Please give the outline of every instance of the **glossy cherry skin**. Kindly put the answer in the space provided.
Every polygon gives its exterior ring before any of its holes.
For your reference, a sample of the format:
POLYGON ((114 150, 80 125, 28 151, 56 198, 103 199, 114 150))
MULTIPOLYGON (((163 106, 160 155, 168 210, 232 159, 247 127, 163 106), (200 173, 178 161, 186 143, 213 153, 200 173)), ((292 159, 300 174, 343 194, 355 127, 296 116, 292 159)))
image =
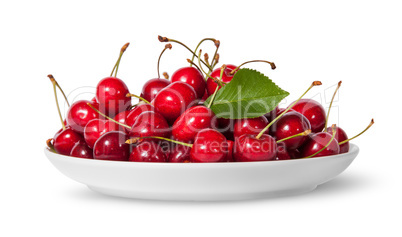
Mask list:
POLYGON ((85 100, 81 100, 73 103, 70 107, 68 111, 66 120, 68 125, 69 126, 75 131, 80 133, 82 134, 87 123, 92 120, 94 119, 98 119, 99 118, 99 114, 86 103, 89 103, 94 107, 98 109, 98 104, 85 100))
POLYGON ((118 125, 112 121, 108 120, 93 119, 85 126, 84 133, 84 137, 85 141, 89 148, 93 148, 96 141, 104 134, 111 131, 115 131, 119 130, 119 125, 118 125))
POLYGON ((131 127, 132 127, 137 118, 141 113, 149 111, 155 111, 155 110, 154 106, 151 105, 146 103, 142 103, 138 105, 131 110, 129 112, 126 118, 125 123, 127 125, 131 127))
POLYGON ((234 142, 230 140, 227 140, 228 149, 228 153, 226 159, 227 162, 234 162, 233 152, 234 146, 234 142))
POLYGON ((285 143, 281 142, 277 143, 277 158, 276 156, 275 160, 288 160, 292 158, 291 155, 286 148, 286 147, 285 143))
POLYGON ((221 162, 225 161, 228 151, 228 147, 226 138, 219 132, 215 130, 210 128, 206 128, 197 133, 192 148, 190 152, 191 162, 221 162))
POLYGON ((104 134, 96 141, 93 150, 93 158, 96 159, 103 160, 124 161, 128 161, 129 156, 130 154, 129 149, 129 145, 124 142, 127 140, 127 136, 124 132, 118 131, 112 131, 104 134))
POLYGON ((264 134, 257 140, 256 135, 245 134, 237 138, 236 138, 234 146, 234 155, 235 161, 242 162, 263 161, 267 161, 274 160, 277 156, 277 144, 274 138, 270 135, 264 134))
POLYGON ((312 132, 316 133, 319 132, 323 131, 323 130, 325 126, 326 116, 325 111, 322 105, 316 101, 311 99, 300 99, 292 108, 292 109, 302 114, 309 120, 311 127, 312 132))
POLYGON ((84 143, 86 142, 77 142, 74 146, 72 150, 71 151, 70 156, 81 158, 85 158, 92 159, 93 157, 93 150, 87 146, 88 145, 84 143))
MULTIPOLYGON (((253 118, 248 118, 235 120, 234 125, 234 137, 237 138, 245 134, 249 134, 256 135, 262 131, 268 124, 268 120, 263 116, 259 116, 261 117, 253 118)), ((269 131, 265 132, 268 133, 268 132, 269 131)))
MULTIPOLYGON (((131 111, 132 110, 127 110, 123 111, 117 114, 113 119, 123 124, 124 124, 128 125, 127 124, 126 120, 128 115, 131 111)), ((118 130, 124 131, 128 133, 130 129, 127 128, 119 125, 118 130)))
POLYGON ((167 158, 166 156, 158 144, 154 142, 150 141, 144 141, 133 148, 131 153, 129 157, 129 161, 136 162, 167 162, 167 158))
POLYGON ((179 145, 174 146, 170 152, 168 159, 168 162, 175 163, 186 163, 190 162, 190 154, 191 148, 187 146, 179 145))
MULTIPOLYGON (((338 142, 339 143, 348 139, 348 137, 346 133, 342 128, 338 127, 336 127, 336 131, 335 138, 338 142)), ((340 154, 348 152, 350 147, 349 142, 347 142, 340 145, 339 144, 340 150, 340 154)), ((333 131, 332 127, 328 127, 330 128, 327 128, 327 132, 332 135, 333 135, 333 131)))
POLYGON ((138 116, 131 129, 129 133, 130 137, 140 137, 157 136, 162 137, 169 138, 170 134, 170 129, 168 124, 164 117, 158 113, 157 113, 153 111, 148 111, 142 113, 138 116))
POLYGON ((128 109, 131 105, 131 97, 126 96, 129 91, 125 83, 121 80, 117 78, 113 77, 106 77, 99 82, 96 88, 96 98, 100 105, 99 107, 101 112, 103 112, 109 116, 113 117, 120 112, 128 109))
POLYGON ((171 84, 160 91, 156 96, 152 103, 158 113, 165 117, 169 124, 173 124, 176 119, 188 108, 195 103, 197 98, 195 90, 189 84, 182 82, 177 81, 171 84))
POLYGON ((202 98, 205 92, 206 87, 206 83, 202 73, 196 68, 194 67, 184 67, 177 70, 173 73, 171 77, 171 81, 174 82, 180 81, 188 84, 192 87, 193 87, 196 93, 196 97, 200 99, 202 98))
POLYGON ((69 127, 66 127, 66 129, 58 131, 55 135, 53 139, 53 145, 56 152, 63 155, 70 155, 71 151, 77 142, 84 142, 84 139, 81 134, 80 134, 73 130, 69 127))
MULTIPOLYGON (((275 129, 272 133, 276 140, 280 140, 303 132, 311 128, 309 121, 301 114, 297 112, 288 112, 278 119, 274 124, 275 129)), ((283 141, 287 149, 295 149, 301 146, 306 140, 308 136, 299 136, 283 141)))
POLYGON ((173 137, 177 140, 188 142, 192 142, 199 131, 206 128, 212 128, 216 129, 218 125, 217 119, 214 114, 212 110, 204 106, 200 105, 199 106, 195 106, 188 109, 177 119, 173 125, 172 132, 173 137))
POLYGON ((160 90, 161 90, 170 84, 171 84, 170 80, 158 78, 154 78, 154 79, 149 80, 144 84, 140 97, 150 102, 151 101, 155 98, 156 94, 158 94, 160 90))
MULTIPOLYGON (((224 83, 228 83, 232 80, 235 73, 233 75, 229 73, 237 67, 233 65, 228 64, 230 65, 226 65, 226 69, 224 71, 222 76, 222 80, 224 83)), ((215 91, 218 86, 218 84, 208 77, 207 82, 207 91, 209 95, 212 95, 215 91)), ((217 68, 211 73, 211 77, 215 78, 219 80, 220 80, 220 78, 221 68, 217 68)))
MULTIPOLYGON (((312 135, 310 135, 305 144, 299 148, 301 153, 301 157, 307 157, 314 154, 319 151, 328 144, 328 143, 331 139, 332 135, 328 133, 324 132, 320 132, 312 135)), ((333 140, 328 147, 327 147, 321 152, 314 156, 315 157, 326 156, 335 155, 340 153, 340 150, 337 139, 333 139, 333 140)))

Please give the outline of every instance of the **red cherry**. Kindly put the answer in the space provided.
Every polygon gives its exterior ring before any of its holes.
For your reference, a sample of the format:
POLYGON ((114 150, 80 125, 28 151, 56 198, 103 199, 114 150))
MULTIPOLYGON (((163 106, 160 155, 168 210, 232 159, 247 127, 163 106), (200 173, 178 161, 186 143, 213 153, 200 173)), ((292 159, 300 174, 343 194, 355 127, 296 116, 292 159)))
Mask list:
POLYGON ((190 162, 190 154, 191 148, 187 146, 180 145, 176 144, 178 145, 174 146, 170 152, 169 156, 168 161, 172 163, 185 163, 190 162))
POLYGON ((87 146, 88 145, 84 143, 86 142, 77 142, 74 146, 72 150, 71 151, 70 156, 81 158, 87 158, 92 159, 93 157, 93 150, 87 146))
POLYGON ((98 104, 85 100, 80 100, 72 104, 68 111, 66 120, 68 125, 74 130, 80 133, 83 133, 85 127, 89 121, 99 118, 99 114, 87 104, 90 103, 93 107, 98 109, 98 104))
POLYGON ((191 160, 193 162, 220 162, 225 161, 228 151, 227 140, 222 134, 215 130, 210 128, 206 128, 198 132, 194 140, 194 143, 190 152, 191 160))
POLYGON ((259 116, 261 117, 253 118, 248 118, 235 120, 234 125, 234 137, 237 138, 245 134, 249 134, 256 135, 261 132, 261 130, 265 128, 268 124, 268 120, 263 116, 259 116))
POLYGON ((176 81, 163 89, 158 93, 152 103, 156 110, 171 124, 188 108, 193 104, 194 104, 197 98, 196 93, 193 88, 189 84, 182 82, 176 81))
MULTIPOLYGON (((276 128, 272 133, 276 140, 280 140, 303 132, 311 128, 309 121, 301 114, 297 112, 287 112, 272 125, 272 128, 276 128)), ((283 141, 287 149, 291 149, 292 150, 297 148, 303 144, 306 140, 308 136, 299 136, 283 141)))
POLYGON ((228 153, 226 159, 227 162, 234 162, 233 152, 234 142, 230 140, 227 140, 228 148, 228 153))
POLYGON ((288 160, 292 158, 291 155, 286 148, 286 146, 284 142, 281 142, 277 143, 277 156, 275 160, 288 160))
POLYGON ((112 131, 104 134, 96 141, 93 151, 93 155, 94 159, 105 160, 123 161, 127 161, 130 155, 129 150, 129 145, 125 143, 127 137, 125 133, 120 131, 112 131))
POLYGON ((300 99, 292 108, 292 109, 302 114, 309 120, 311 127, 312 132, 316 133, 319 132, 323 131, 323 130, 325 126, 326 116, 325 111, 322 105, 316 101, 311 99, 300 99))
POLYGON ((201 105, 208 99, 209 95, 206 89, 204 93, 204 94, 200 101, 199 102, 200 106, 201 105))
MULTIPOLYGON (((310 136, 304 145, 300 147, 301 157, 308 157, 314 154, 319 151, 327 145, 330 141, 332 137, 332 135, 328 133, 324 132, 320 132, 310 136)), ((333 139, 329 145, 325 149, 314 156, 315 157, 326 156, 335 155, 340 153, 340 150, 337 139, 333 139)))
POLYGON ((172 134, 175 139, 186 142, 192 142, 199 131, 206 128, 217 128, 218 123, 214 113, 211 109, 200 105, 192 107, 187 110, 177 119, 173 125, 172 134))
POLYGON ((218 131, 222 133, 226 138, 226 139, 230 140, 234 140, 234 124, 236 120, 234 119, 232 119, 218 118, 218 125, 219 129, 218 131))
POLYGON ((130 137, 137 137, 135 138, 152 136, 163 137, 168 138, 170 135, 170 129, 168 124, 164 117, 158 113, 153 111, 148 111, 142 113, 138 116, 131 129, 130 134, 129 132, 130 137))
MULTIPOLYGON (((128 125, 127 124, 126 120, 128 115, 131 111, 132 110, 126 110, 124 111, 123 111, 117 114, 113 119, 119 122, 120 123, 124 124, 128 125)), ((129 132, 129 129, 121 126, 117 129, 119 129, 123 131, 129 132)))
POLYGON ((202 74, 197 68, 193 67, 184 67, 175 71, 171 77, 171 81, 174 82, 180 81, 188 84, 192 87, 193 87, 196 93, 196 97, 200 99, 202 98, 205 92, 206 84, 205 80, 202 74))
POLYGON ((110 116, 114 116, 120 112, 128 109, 131 105, 131 97, 126 96, 129 92, 129 91, 125 83, 121 80, 115 77, 106 77, 99 82, 96 89, 96 97, 99 102, 100 111, 110 116))
POLYGON ((67 128, 56 133, 53 139, 53 145, 56 152, 63 155, 70 155, 71 151, 77 142, 84 142, 84 139, 81 134, 80 134, 73 130, 69 127, 65 127, 67 128))
MULTIPOLYGON (((348 140, 348 137, 346 133, 342 128, 338 127, 336 127, 336 131, 335 138, 338 142, 339 143, 343 141, 348 140)), ((340 154, 348 152, 350 147, 349 142, 350 141, 348 141, 344 143, 339 145, 340 149, 340 154)), ((327 132, 331 135, 333 135, 333 131, 332 127, 328 127, 327 130, 327 132)))
POLYGON ((84 131, 84 135, 85 141, 89 148, 93 148, 96 141, 104 134, 111 131, 115 131, 119 130, 119 125, 118 125, 112 121, 108 120, 93 119, 85 127, 84 131))
POLYGON ((132 127, 137 118, 141 113, 149 111, 155 111, 155 109, 152 105, 144 103, 145 104, 140 104, 135 107, 131 110, 129 112, 126 118, 125 124, 126 124, 131 127, 132 127))
POLYGON ((142 89, 141 95, 140 96, 146 100, 148 101, 152 101, 159 92, 161 90, 170 84, 172 83, 168 80, 166 79, 156 78, 155 78, 150 80, 145 83, 142 89))
POLYGON ((129 161, 138 162, 167 162, 167 158, 161 148, 157 143, 149 141, 145 141, 134 147, 130 155, 129 160, 129 161))
POLYGON ((268 161, 276 159, 277 149, 277 144, 274 138, 267 134, 263 134, 258 138, 256 138, 256 135, 249 134, 245 134, 236 138, 234 146, 234 156, 235 160, 239 162, 262 161, 268 161))
MULTIPOLYGON (((232 70, 233 70, 237 67, 236 66, 228 64, 225 69, 222 76, 222 82, 227 83, 228 83, 232 80, 235 73, 231 74, 232 70)), ((209 95, 212 95, 215 91, 218 86, 218 85, 215 81, 210 78, 208 78, 207 81, 207 91, 209 95)), ((211 77, 215 78, 219 80, 220 80, 220 78, 221 68, 217 68, 211 73, 211 77)))

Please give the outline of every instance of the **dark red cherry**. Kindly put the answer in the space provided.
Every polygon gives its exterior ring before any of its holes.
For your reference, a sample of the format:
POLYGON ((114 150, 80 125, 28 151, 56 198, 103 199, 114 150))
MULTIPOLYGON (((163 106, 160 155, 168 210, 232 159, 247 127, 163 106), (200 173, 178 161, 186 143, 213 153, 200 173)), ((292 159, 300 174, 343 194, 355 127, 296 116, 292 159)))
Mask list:
POLYGON ((118 131, 112 131, 104 134, 96 141, 93 150, 93 159, 105 160, 124 161, 128 161, 129 156, 130 154, 129 149, 129 145, 124 142, 127 140, 127 136, 124 132, 118 131))
MULTIPOLYGON (((233 65, 228 64, 230 65, 226 65, 226 70, 225 68, 222 77, 222 82, 227 83, 228 83, 232 80, 235 73, 231 74, 232 70, 233 70, 237 67, 233 65)), ((218 86, 218 85, 215 81, 210 78, 208 78, 207 81, 207 91, 209 95, 212 95, 215 91, 218 86)), ((211 77, 215 78, 219 80, 220 80, 221 68, 217 68, 211 73, 211 77)))
POLYGON ((173 125, 172 134, 175 139, 185 142, 192 142, 199 131, 206 128, 217 128, 218 124, 215 115, 212 110, 204 106, 200 105, 199 106, 195 106, 188 109, 177 119, 173 125))
POLYGON ((92 159, 93 157, 93 150, 87 146, 88 145, 84 143, 86 142, 82 142, 80 141, 75 144, 71 151, 70 156, 81 158, 87 158, 92 159))
MULTIPOLYGON (((281 114, 287 109, 285 108, 280 108, 276 107, 275 109, 268 113, 264 115, 268 120, 269 121, 271 121, 277 117, 281 114)), ((290 112, 294 111, 296 110, 291 109, 287 111, 290 112)))
POLYGON ((220 162, 225 161, 228 151, 228 147, 226 138, 222 134, 215 130, 210 128, 206 128, 197 133, 192 148, 190 152, 191 162, 220 162))
POLYGON ((84 142, 84 139, 81 134, 80 134, 73 130, 69 127, 66 127, 66 129, 58 131, 55 135, 53 139, 53 145, 56 152, 60 154, 69 156, 71 152, 71 151, 77 142, 84 142))
POLYGON ((227 162, 234 162, 233 152, 234 146, 234 142, 230 140, 227 140, 228 148, 228 153, 226 159, 227 162))
POLYGON ((170 134, 170 129, 168 124, 164 117, 158 113, 153 111, 148 111, 142 113, 138 116, 131 129, 130 134, 129 132, 130 137, 142 137, 155 136, 169 138, 170 134))
POLYGON ((284 142, 280 142, 278 143, 277 144, 277 158, 276 156, 275 160, 288 160, 292 158, 291 155, 286 148, 286 146, 284 142))
POLYGON ((99 118, 99 114, 86 103, 90 103, 94 108, 98 109, 98 104, 85 100, 81 100, 73 103, 69 109, 67 113, 67 117, 66 119, 68 126, 69 126, 74 130, 82 134, 87 123, 92 120, 94 119, 98 119, 99 118))
MULTIPOLYGON (((348 137, 346 133, 342 128, 338 127, 336 127, 336 131, 335 138, 338 142, 339 143, 343 141, 348 140, 348 137)), ((350 147, 349 142, 349 141, 344 143, 340 145, 339 146, 340 150, 340 154, 348 152, 350 147)), ((327 130, 327 132, 331 135, 333 135, 333 131, 332 127, 328 127, 327 130)))
POLYGON ((316 101, 312 99, 300 99, 292 108, 292 109, 302 114, 309 120, 311 127, 312 132, 316 133, 319 132, 323 131, 323 130, 325 126, 326 116, 325 111, 322 105, 316 101))
POLYGON ((167 162, 167 158, 158 143, 150 141, 144 141, 134 147, 130 155, 129 160, 129 161, 136 162, 167 162))
POLYGON ((126 121, 125 121, 128 126, 132 127, 137 118, 141 113, 149 111, 155 111, 155 109, 152 105, 145 103, 141 103, 135 107, 131 110, 129 112, 126 118, 126 121))
MULTIPOLYGON (((319 151, 327 145, 331 139, 332 135, 328 133, 324 132, 321 132, 310 135, 305 144, 299 148, 301 153, 301 157, 308 157, 314 154, 319 151)), ((327 147, 322 151, 313 157, 327 156, 334 155, 341 153, 340 152, 340 150, 337 139, 333 139, 329 146, 327 147)))
POLYGON ((245 134, 236 138, 234 146, 234 155, 235 161, 241 162, 262 161, 266 161, 275 160, 277 153, 277 144, 275 140, 272 136, 263 133, 259 139, 256 138, 256 135, 249 134, 245 134))
MULTIPOLYGON (((111 131, 115 131, 119 130, 119 125, 113 122, 114 121, 106 120, 94 119, 89 122, 85 127, 84 132, 84 137, 85 141, 89 148, 93 148, 96 141, 104 134, 111 131)), ((122 126, 120 130, 123 130, 122 126)))
POLYGON ((200 101, 199 100, 199 104, 202 104, 208 99, 209 95, 206 89, 204 93, 204 94, 200 101))
MULTIPOLYGON (((303 132, 309 129, 311 129, 309 121, 301 114, 297 112, 287 112, 274 123, 271 128, 275 129, 272 133, 276 140, 280 140, 289 137, 303 132)), ((299 136, 283 141, 287 148, 292 150, 297 148, 303 144, 306 140, 308 136, 299 136)))
POLYGON ((155 98, 156 94, 158 94, 160 90, 161 90, 170 84, 172 83, 169 80, 160 78, 155 78, 150 80, 149 80, 144 84, 140 97, 141 97, 150 102, 151 101, 155 98))
POLYGON ((234 119, 232 119, 218 118, 218 127, 219 127, 218 131, 222 133, 226 138, 226 139, 230 140, 234 140, 234 124, 236 120, 234 119))
POLYGON ((96 98, 99 103, 99 110, 104 113, 108 115, 113 117, 120 112, 128 109, 131 105, 131 97, 126 96, 129 92, 129 91, 125 83, 121 80, 115 77, 106 77, 99 82, 96 88, 96 98))
POLYGON ((196 97, 200 99, 202 98, 205 92, 206 87, 206 83, 202 73, 196 68, 194 67, 184 67, 175 71, 171 77, 171 81, 174 82, 180 81, 188 84, 192 87, 193 87, 196 93, 196 97))
POLYGON ((168 159, 169 162, 174 163, 185 163, 190 162, 190 153, 191 149, 190 147, 177 144, 171 149, 168 159))
MULTIPOLYGON (((128 115, 131 111, 132 110, 127 110, 123 111, 117 114, 113 119, 123 124, 124 124, 128 125, 127 124, 126 120, 128 115)), ((129 132, 129 129, 121 126, 118 128, 123 131, 129 132)))
POLYGON ((188 108, 195 103, 197 98, 196 93, 193 88, 188 84, 180 81, 176 81, 163 89, 158 93, 152 103, 158 113, 160 113, 172 125, 176 119, 188 108))
POLYGON ((253 118, 248 118, 235 120, 234 125, 234 137, 237 138, 245 134, 256 135, 262 131, 268 124, 268 120, 263 116, 259 116, 261 117, 253 118))

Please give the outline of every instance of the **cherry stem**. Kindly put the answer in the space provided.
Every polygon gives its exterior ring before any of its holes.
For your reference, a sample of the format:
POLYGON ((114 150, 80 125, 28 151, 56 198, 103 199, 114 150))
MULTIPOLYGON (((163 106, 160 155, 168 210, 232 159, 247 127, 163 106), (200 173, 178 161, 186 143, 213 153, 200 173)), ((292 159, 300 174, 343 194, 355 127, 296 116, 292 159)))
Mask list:
POLYGON ((160 73, 159 68, 161 56, 162 56, 166 49, 172 49, 172 45, 170 44, 166 44, 164 49, 162 51, 158 59, 157 68, 158 74, 158 78, 160 78, 160 73))
POLYGON ((125 124, 119 122, 111 118, 104 114, 94 107, 89 103, 87 103, 87 105, 97 112, 97 113, 106 118, 114 122, 119 125, 129 129, 131 129, 131 127, 125 124))
POLYGON ((46 143, 48 147, 51 151, 56 152, 54 148, 53 142, 53 138, 49 138, 51 139, 46 140, 46 143))
MULTIPOLYGON (((215 43, 216 49, 214 53, 213 59, 212 59, 211 64, 212 70, 218 62, 219 60, 219 54, 217 54, 220 44, 220 42, 221 41, 217 40, 213 43, 215 43)), ((210 73, 212 71, 211 69, 210 73)))
POLYGON ((211 67, 211 64, 209 64, 209 56, 206 52, 204 55, 204 59, 208 66, 211 67))
POLYGON ((125 143, 128 144, 133 144, 137 143, 142 139, 158 139, 167 141, 172 142, 177 144, 186 146, 191 147, 192 147, 192 144, 190 144, 174 140, 163 137, 155 136, 146 136, 142 137, 137 137, 128 139, 125 143))
MULTIPOLYGON (((198 49, 201 44, 205 41, 209 40, 215 42, 216 42, 216 40, 212 38, 205 38, 201 40, 198 44, 194 51, 195 52, 197 52, 198 49)), ((193 62, 194 60, 195 54, 193 54, 191 61, 193 62)), ((194 65, 190 63, 190 67, 192 65, 194 65)))
MULTIPOLYGON (((194 51, 193 51, 187 46, 181 42, 173 39, 170 39, 166 37, 158 36, 158 40, 161 42, 172 42, 177 43, 183 46, 193 54, 193 56, 195 56, 200 57, 196 55, 194 51)), ((210 69, 212 69, 204 62, 201 58, 201 62, 210 69)))
POLYGON ((55 97, 55 101, 57 106, 58 112, 62 125, 63 130, 67 129, 66 128, 62 117, 61 112, 59 105, 57 94, 56 87, 57 83, 53 76, 54 75, 49 74, 48 76, 52 83, 55 97))
POLYGON ((204 71, 204 74, 208 75, 206 76, 210 78, 217 83, 218 83, 219 86, 223 86, 221 82, 215 78, 211 77, 202 67, 200 61, 200 56, 202 51, 200 48, 198 56, 198 63, 200 68, 203 73, 204 71))
POLYGON ((332 97, 328 110, 326 119, 324 128, 324 132, 327 132, 327 128, 328 120, 330 112, 335 96, 341 85, 342 81, 339 81, 335 91, 332 97))
POLYGON ((134 97, 139 99, 144 102, 148 104, 152 104, 150 102, 143 98, 134 94, 128 93, 127 92, 126 97, 134 97))
POLYGON ((353 137, 338 143, 340 145, 341 145, 347 142, 356 138, 361 135, 369 129, 374 123, 374 119, 372 119, 370 123, 366 128, 367 129, 365 129, 360 133, 353 137))
MULTIPOLYGON (((219 89, 219 87, 218 85, 215 89, 215 90, 212 96, 208 106, 206 107, 209 108, 212 106, 212 105, 217 93, 219 89)), ((226 65, 225 64, 221 66, 220 77, 220 81, 222 81, 223 73, 226 68, 226 65)))
POLYGON ((110 76, 113 76, 113 72, 115 72, 114 77, 118 76, 117 75, 117 72, 119 67, 120 61, 123 54, 129 45, 129 43, 127 43, 121 48, 120 53, 118 59, 115 64, 111 73, 110 76))
POLYGON ((163 72, 163 74, 164 78, 168 80, 169 78, 169 76, 167 72, 163 72))
POLYGON ((309 156, 303 158, 310 158, 315 156, 327 148, 330 144, 335 138, 336 132, 336 126, 334 123, 332 126, 333 133, 331 138, 329 142, 321 149, 317 152, 309 156))
POLYGON ((256 137, 258 139, 268 130, 270 126, 274 123, 280 118, 294 106, 310 89, 315 86, 321 85, 323 84, 319 81, 314 81, 306 91, 293 103, 283 112, 268 124, 256 137))
POLYGON ((279 143, 295 137, 302 136, 306 136, 310 134, 311 132, 311 130, 309 129, 305 131, 291 136, 287 137, 277 141, 277 143, 279 143))
POLYGON ((189 59, 187 59, 187 63, 188 62, 192 65, 196 67, 200 72, 201 70, 194 62, 189 59))
POLYGON ((276 65, 272 62, 271 62, 264 60, 250 60, 252 61, 248 61, 243 63, 231 71, 230 74, 232 75, 242 66, 248 63, 257 62, 264 62, 270 64, 272 70, 276 69, 276 65))

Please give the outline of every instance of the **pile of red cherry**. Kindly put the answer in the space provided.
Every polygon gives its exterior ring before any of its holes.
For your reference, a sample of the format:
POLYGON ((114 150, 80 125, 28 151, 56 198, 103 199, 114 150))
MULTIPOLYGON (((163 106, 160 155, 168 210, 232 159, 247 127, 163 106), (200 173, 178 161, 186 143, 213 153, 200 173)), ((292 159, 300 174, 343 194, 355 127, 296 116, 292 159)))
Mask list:
MULTIPOLYGON (((193 60, 188 59, 190 66, 181 68, 174 72, 169 80, 167 73, 164 73, 165 78, 155 78, 146 82, 140 96, 132 95, 123 81, 116 77, 121 57, 129 44, 124 45, 110 76, 100 80, 96 88, 96 96, 91 101, 81 100, 74 102, 68 109, 66 120, 63 120, 59 109, 62 128, 47 143, 49 149, 60 154, 76 157, 104 160, 144 162, 239 162, 280 160, 326 156, 348 152, 350 140, 360 135, 373 124, 373 120, 363 132, 349 139, 344 130, 334 125, 327 128, 327 116, 322 105, 311 99, 299 99, 286 108, 276 108, 263 116, 254 118, 232 119, 219 118, 209 107, 202 104, 211 95, 213 103, 214 96, 218 90, 230 82, 240 67, 227 65, 214 69, 219 60, 219 40, 207 38, 201 41, 194 52, 179 41, 159 36, 160 42, 174 42, 185 46, 193 54, 193 60), (207 53, 201 60, 201 55, 195 53, 202 42, 208 40, 215 42, 216 50, 213 58, 210 63, 207 53), (141 99, 138 104, 132 105, 132 96, 141 99), (199 65, 193 62, 196 57, 199 65), (207 73, 203 67, 208 67, 207 73)), ((48 75, 52 82, 58 107, 56 88, 60 89, 67 101, 66 96, 53 76, 48 75)), ((274 70, 276 65, 265 60, 274 70)), ((171 48, 171 44, 166 44, 164 51, 171 48)), ((322 83, 315 81, 309 88, 322 83)), ((339 83, 334 95, 335 95, 341 83, 339 83)))

